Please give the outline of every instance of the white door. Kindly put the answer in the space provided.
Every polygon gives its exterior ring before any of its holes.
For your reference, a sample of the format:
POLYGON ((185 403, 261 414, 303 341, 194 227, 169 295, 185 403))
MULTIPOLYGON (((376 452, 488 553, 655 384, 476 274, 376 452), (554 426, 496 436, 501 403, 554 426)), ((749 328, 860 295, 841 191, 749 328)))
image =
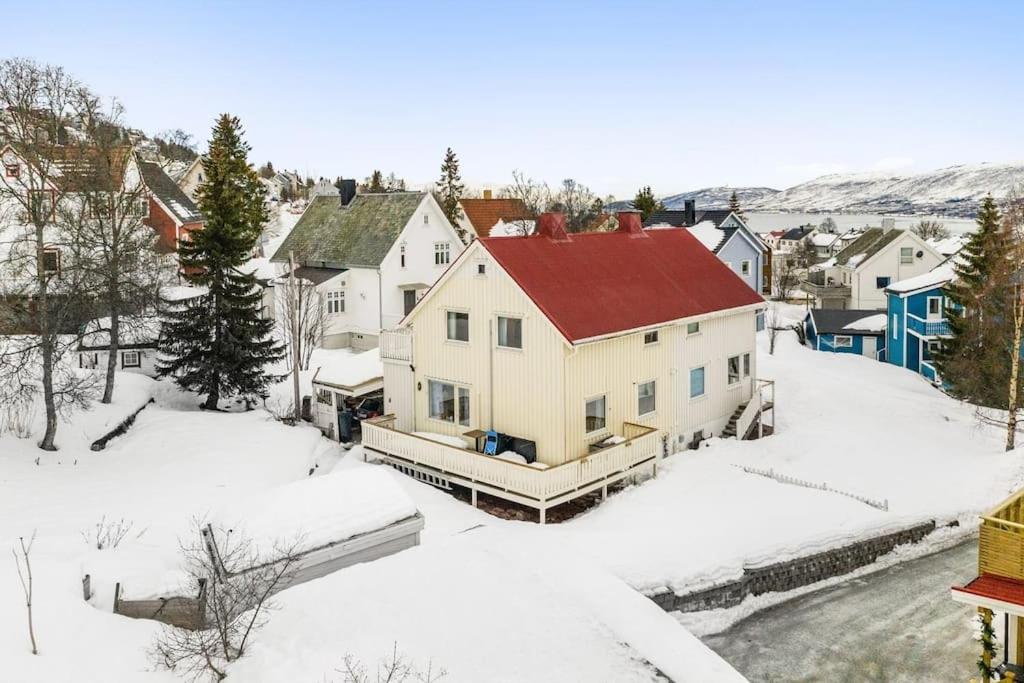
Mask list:
POLYGON ((876 351, 877 341, 875 337, 871 336, 865 336, 863 339, 863 355, 872 359, 876 358, 876 351))

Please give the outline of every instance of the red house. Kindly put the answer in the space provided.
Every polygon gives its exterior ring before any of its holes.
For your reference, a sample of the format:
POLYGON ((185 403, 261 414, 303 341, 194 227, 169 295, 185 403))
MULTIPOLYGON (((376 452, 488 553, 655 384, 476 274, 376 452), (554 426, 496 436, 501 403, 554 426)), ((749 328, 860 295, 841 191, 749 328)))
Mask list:
POLYGON ((157 163, 139 161, 139 167, 141 176, 149 192, 149 211, 144 223, 154 229, 159 235, 158 248, 162 251, 174 253, 180 240, 186 239, 188 234, 203 227, 203 218, 197 206, 157 163))

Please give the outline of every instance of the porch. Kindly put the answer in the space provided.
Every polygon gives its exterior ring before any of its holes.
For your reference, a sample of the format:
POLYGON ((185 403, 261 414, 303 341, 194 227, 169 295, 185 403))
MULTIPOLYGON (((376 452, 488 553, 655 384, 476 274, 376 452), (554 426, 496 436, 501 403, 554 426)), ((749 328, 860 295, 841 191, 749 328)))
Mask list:
POLYGON ((367 453, 413 477, 442 488, 450 488, 454 484, 470 490, 472 504, 476 505, 478 492, 537 509, 542 525, 546 520, 546 510, 598 490, 606 497, 608 486, 632 476, 648 474, 655 476, 666 445, 664 436, 656 429, 623 421, 620 435, 622 441, 560 465, 547 467, 536 463, 527 465, 483 454, 469 448, 460 448, 396 429, 394 414, 363 421, 362 444, 367 453))

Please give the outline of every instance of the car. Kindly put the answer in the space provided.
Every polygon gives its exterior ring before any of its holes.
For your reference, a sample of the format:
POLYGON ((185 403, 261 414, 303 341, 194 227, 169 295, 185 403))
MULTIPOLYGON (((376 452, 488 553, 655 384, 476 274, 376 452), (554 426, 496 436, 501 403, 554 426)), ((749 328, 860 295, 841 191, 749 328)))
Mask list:
POLYGON ((358 402, 354 409, 354 415, 357 420, 362 420, 379 416, 383 413, 383 397, 379 395, 375 395, 364 398, 358 402))

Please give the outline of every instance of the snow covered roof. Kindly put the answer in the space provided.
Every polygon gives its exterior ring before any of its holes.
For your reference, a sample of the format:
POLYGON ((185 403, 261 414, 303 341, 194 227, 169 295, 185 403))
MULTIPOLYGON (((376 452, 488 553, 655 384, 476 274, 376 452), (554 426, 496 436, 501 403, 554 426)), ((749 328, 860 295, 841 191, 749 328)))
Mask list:
POLYGON ((876 313, 876 314, 861 318, 850 323, 844 326, 844 330, 884 332, 887 326, 887 313, 876 313))
MULTIPOLYGON (((119 347, 125 348, 155 346, 160 334, 160 322, 158 318, 146 316, 123 316, 119 322, 119 347)), ((110 335, 111 317, 96 318, 88 322, 80 342, 80 349, 107 349, 110 344, 110 335)))
POLYGON ((717 227, 713 221, 703 221, 691 227, 687 228, 708 250, 715 252, 726 236, 725 232, 717 227))
POLYGON ((955 278, 955 266, 954 259, 949 259, 930 271, 926 273, 899 281, 888 286, 886 292, 905 294, 925 289, 929 289, 945 285, 955 278))
POLYGON ((830 246, 838 239, 838 235, 827 233, 815 233, 811 236, 811 240, 814 245, 823 247, 830 246))
POLYGON ((386 527, 394 523, 416 515, 417 509, 414 503, 390 474, 382 468, 358 468, 301 480, 270 489, 238 505, 232 504, 214 517, 214 527, 240 532, 262 552, 271 553, 275 545, 291 547, 294 543, 296 552, 304 552, 386 527))
POLYGON ((819 334, 856 334, 879 335, 884 334, 886 314, 876 310, 834 309, 811 309, 808 315, 811 319, 815 330, 819 334))
POLYGON ((251 259, 240 267, 239 272, 247 274, 253 274, 257 280, 268 281, 275 279, 278 275, 278 267, 267 258, 263 257, 251 259))
POLYGON ((332 352, 325 352, 318 356, 321 363, 312 380, 314 384, 324 384, 355 396, 383 388, 383 367, 378 348, 356 353, 342 348, 332 352))
POLYGON ((488 231, 488 236, 493 237, 501 237, 520 236, 533 234, 537 223, 533 220, 510 220, 507 222, 500 218, 488 231))
POLYGON ((197 206, 165 172, 158 164, 150 162, 139 162, 139 167, 144 183, 153 195, 171 214, 171 218, 181 224, 197 222, 204 220, 197 206))
POLYGON ((164 300, 173 302, 185 300, 205 295, 208 290, 202 287, 195 287, 182 285, 180 286, 172 286, 164 287, 161 291, 161 296, 164 300))
POLYGON ((926 241, 941 254, 948 257, 956 253, 962 248, 969 238, 968 234, 961 234, 959 235, 954 235, 944 239, 933 238, 926 241))

